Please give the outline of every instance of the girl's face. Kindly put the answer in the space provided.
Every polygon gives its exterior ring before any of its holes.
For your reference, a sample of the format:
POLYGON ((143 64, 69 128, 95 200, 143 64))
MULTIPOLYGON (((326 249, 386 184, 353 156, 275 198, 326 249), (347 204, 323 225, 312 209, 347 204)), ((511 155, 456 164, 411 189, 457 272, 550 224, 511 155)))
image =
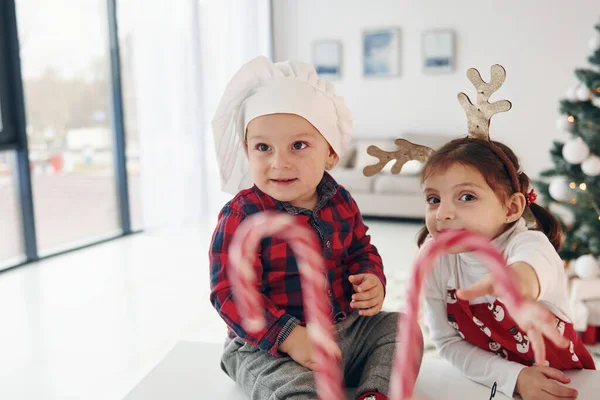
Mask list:
POLYGON ((507 224, 519 219, 523 211, 521 205, 523 196, 514 195, 504 204, 500 198, 492 189, 477 169, 457 163, 439 173, 430 175, 423 183, 424 194, 427 203, 426 218, 426 227, 434 238, 441 232, 448 229, 463 229, 480 233, 490 240, 501 234, 505 229, 507 224))
POLYGON ((294 206, 312 209, 317 205, 316 189, 324 174, 325 170, 333 168, 337 162, 338 158, 325 139, 314 126, 302 117, 292 114, 271 114, 255 118, 247 126, 247 147, 250 170, 253 181, 260 190, 279 201, 288 202, 294 206))

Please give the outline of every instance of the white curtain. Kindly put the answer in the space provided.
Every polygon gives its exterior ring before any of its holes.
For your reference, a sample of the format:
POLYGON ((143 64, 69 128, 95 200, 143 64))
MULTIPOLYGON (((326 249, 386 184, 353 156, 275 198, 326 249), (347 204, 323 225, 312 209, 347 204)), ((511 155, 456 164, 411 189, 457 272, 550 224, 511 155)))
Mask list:
POLYGON ((210 123, 220 96, 229 78, 245 61, 259 54, 271 56, 271 17, 269 0, 180 0, 167 2, 160 0, 135 0, 135 21, 133 28, 133 66, 136 91, 136 107, 139 130, 142 207, 145 227, 150 228, 166 226, 174 227, 184 224, 202 222, 213 218, 229 197, 220 193, 210 123))
POLYGON ((271 9, 270 0, 200 0, 199 4, 201 44, 201 56, 203 61, 204 103, 204 109, 207 117, 205 122, 206 133, 204 142, 206 153, 208 182, 207 189, 210 194, 208 208, 208 215, 214 219, 221 208, 232 197, 220 192, 217 164, 210 124, 218 103, 225 87, 232 75, 246 62, 259 55, 263 55, 272 59, 272 40, 271 9))

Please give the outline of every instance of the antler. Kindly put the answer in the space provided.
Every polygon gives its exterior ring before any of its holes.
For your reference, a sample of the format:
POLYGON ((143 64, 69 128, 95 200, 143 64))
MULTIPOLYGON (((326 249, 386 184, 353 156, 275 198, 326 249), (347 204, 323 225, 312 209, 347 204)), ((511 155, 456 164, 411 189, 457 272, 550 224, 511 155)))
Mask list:
POLYGON ((419 145, 412 143, 405 139, 397 139, 394 143, 398 146, 399 150, 392 152, 385 151, 376 146, 372 145, 368 147, 367 152, 368 154, 377 158, 380 160, 377 164, 371 165, 364 168, 363 173, 367 178, 374 175, 381 171, 388 162, 395 159, 396 161, 392 168, 392 173, 397 174, 400 172, 404 164, 410 160, 416 160, 425 163, 434 150, 426 146, 419 145))
POLYGON ((503 100, 493 103, 488 102, 490 96, 500 88, 504 82, 506 75, 505 69, 500 65, 496 64, 491 67, 491 78, 490 83, 486 83, 482 78, 478 70, 472 68, 467 71, 467 76, 477 90, 477 102, 474 106, 466 94, 462 92, 458 94, 458 100, 465 111, 467 115, 469 136, 482 139, 489 141, 489 127, 491 118, 494 114, 510 110, 512 106, 509 100, 503 100))

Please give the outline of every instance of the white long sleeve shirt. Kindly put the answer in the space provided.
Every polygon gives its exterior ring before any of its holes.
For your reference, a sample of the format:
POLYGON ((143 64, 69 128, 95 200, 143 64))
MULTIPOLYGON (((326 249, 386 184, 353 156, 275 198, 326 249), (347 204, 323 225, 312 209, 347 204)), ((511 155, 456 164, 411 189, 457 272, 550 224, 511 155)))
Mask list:
MULTIPOLYGON (((448 288, 466 288, 480 280, 490 272, 475 253, 461 253, 459 254, 446 254, 439 259, 424 287, 425 301, 424 305, 426 321, 430 331, 431 339, 435 344, 441 356, 453 364, 467 378, 490 387, 496 382, 498 390, 512 398, 517 380, 524 365, 507 360, 473 345, 460 337, 457 331, 448 322, 446 301, 448 288)), ((528 263, 534 268, 540 283, 540 293, 538 300, 556 316, 567 322, 571 322, 567 289, 567 280, 562 261, 546 236, 541 232, 528 230, 525 222, 522 218, 515 225, 498 237, 492 242, 505 253, 509 265, 519 261, 528 263)), ((493 303, 496 299, 490 295, 471 300, 470 304, 493 303)))

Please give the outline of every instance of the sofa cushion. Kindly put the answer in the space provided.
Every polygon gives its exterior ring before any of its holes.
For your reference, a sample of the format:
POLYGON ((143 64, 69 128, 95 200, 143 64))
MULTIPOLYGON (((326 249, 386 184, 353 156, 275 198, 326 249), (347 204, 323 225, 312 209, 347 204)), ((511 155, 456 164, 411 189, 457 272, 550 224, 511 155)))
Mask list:
POLYGON ((379 147, 386 151, 390 151, 396 147, 393 142, 388 140, 382 141, 360 140, 356 140, 356 153, 354 167, 362 171, 366 166, 374 164, 377 162, 377 158, 372 156, 367 153, 367 148, 372 145, 378 146, 379 147))
POLYGON ((374 179, 365 177, 362 173, 362 169, 361 172, 354 168, 347 168, 335 167, 330 173, 337 182, 351 192, 371 192, 373 187, 374 179))
POLYGON ((343 168, 350 168, 353 166, 356 156, 356 148, 354 144, 351 144, 351 145, 348 149, 339 160, 337 166, 343 168))
MULTIPOLYGON (((367 148, 371 145, 375 145, 385 151, 394 151, 398 149, 395 143, 396 138, 382 139, 369 139, 361 138, 352 143, 356 150, 355 158, 353 165, 362 171, 367 166, 377 163, 377 158, 367 154, 367 148)), ((431 134, 405 133, 401 137, 413 143, 430 147, 436 150, 456 137, 448 135, 431 134)), ((422 163, 412 160, 404 165, 399 175, 414 175, 419 174, 422 168, 422 163)), ((391 169, 394 164, 393 160, 387 164, 382 171, 385 173, 391 173, 391 169)))
MULTIPOLYGON (((401 170, 398 175, 415 176, 419 175, 424 165, 424 164, 419 161, 415 160, 409 160, 403 165, 401 170)), ((392 174, 392 168, 396 161, 392 161, 387 164, 382 171, 383 173, 388 174, 392 174)))
POLYGON ((389 194, 421 194, 422 192, 419 176, 409 176, 386 174, 379 174, 374 179, 374 193, 389 194))
MULTIPOLYGON (((367 166, 378 163, 378 159, 368 154, 367 149, 369 146, 374 145, 385 151, 394 151, 398 149, 394 142, 395 139, 390 139, 388 140, 378 140, 374 141, 368 140, 360 140, 356 142, 356 152, 354 165, 362 174, 362 170, 367 166)), ((404 165, 399 175, 417 175, 420 173, 423 164, 418 161, 412 160, 404 165)), ((385 174, 391 174, 391 170, 396 161, 392 161, 388 162, 382 171, 385 174)))

